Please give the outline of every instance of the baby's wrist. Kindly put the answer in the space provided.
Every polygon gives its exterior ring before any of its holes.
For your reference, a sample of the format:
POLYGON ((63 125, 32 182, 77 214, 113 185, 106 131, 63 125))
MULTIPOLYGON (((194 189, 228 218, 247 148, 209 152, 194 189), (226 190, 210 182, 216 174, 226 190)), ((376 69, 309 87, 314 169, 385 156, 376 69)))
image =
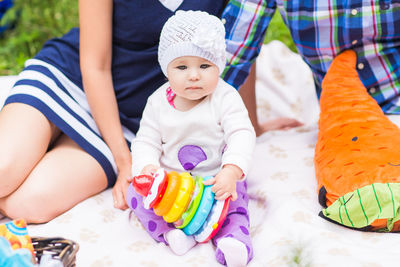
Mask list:
POLYGON ((232 171, 233 175, 236 179, 236 180, 240 180, 243 176, 243 172, 241 168, 236 165, 232 164, 227 164, 223 166, 223 168, 227 168, 232 171))

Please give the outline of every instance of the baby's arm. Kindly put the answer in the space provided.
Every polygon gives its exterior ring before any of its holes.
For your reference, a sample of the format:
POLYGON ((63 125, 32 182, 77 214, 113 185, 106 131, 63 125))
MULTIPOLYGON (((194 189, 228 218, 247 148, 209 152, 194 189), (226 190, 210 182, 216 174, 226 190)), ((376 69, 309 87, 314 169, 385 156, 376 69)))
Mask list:
POLYGON ((132 141, 131 147, 132 159, 132 175, 135 176, 140 174, 144 174, 143 171, 149 170, 149 172, 159 167, 159 160, 161 153, 162 149, 161 144, 161 133, 159 127, 158 114, 157 109, 157 105, 153 105, 153 101, 157 100, 151 96, 148 101, 144 110, 139 129, 136 136, 132 141), (149 165, 154 166, 150 169, 149 165))
POLYGON ((236 182, 241 180, 247 175, 252 158, 256 137, 255 132, 242 99, 237 91, 232 88, 232 90, 219 91, 223 93, 215 95, 214 99, 218 118, 224 133, 224 137, 226 144, 226 148, 222 156, 222 168, 212 180, 208 184, 214 184, 212 190, 216 195, 216 199, 223 200, 230 196, 234 201, 237 197, 236 188, 236 182))

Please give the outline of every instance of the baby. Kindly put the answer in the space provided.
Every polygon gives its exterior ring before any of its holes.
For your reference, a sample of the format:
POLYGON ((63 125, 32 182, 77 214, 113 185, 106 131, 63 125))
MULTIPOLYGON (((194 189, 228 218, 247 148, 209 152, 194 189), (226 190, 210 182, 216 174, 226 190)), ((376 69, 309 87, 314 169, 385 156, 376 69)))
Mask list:
MULTIPOLYGON (((255 143, 255 133, 242 100, 237 91, 219 77, 226 65, 225 48, 225 29, 220 20, 216 17, 200 11, 179 11, 165 23, 161 33, 158 52, 158 58, 162 71, 169 80, 149 97, 143 115, 138 133, 131 146, 133 162, 132 172, 134 176, 142 174, 152 175, 161 167, 168 171, 189 172, 193 175, 206 176, 214 176, 203 183, 211 186, 217 200, 224 200, 229 197, 232 199, 224 224, 212 240, 216 247, 216 257, 219 262, 231 266, 245 266, 252 257, 253 252, 249 230, 248 199, 245 178, 249 168, 255 143)), ((151 211, 143 208, 142 197, 135 192, 133 196, 127 199, 129 205, 148 232, 156 241, 166 243, 176 255, 183 255, 197 243, 192 236, 187 236, 181 229, 176 229, 151 211)))

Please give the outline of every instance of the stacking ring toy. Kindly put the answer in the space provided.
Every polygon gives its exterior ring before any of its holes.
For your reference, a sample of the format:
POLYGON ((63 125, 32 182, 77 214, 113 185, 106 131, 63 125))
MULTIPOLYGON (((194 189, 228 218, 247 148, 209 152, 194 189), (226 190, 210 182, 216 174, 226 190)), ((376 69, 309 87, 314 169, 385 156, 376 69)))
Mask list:
POLYGON ((222 225, 227 215, 229 207, 230 202, 230 198, 228 198, 223 201, 217 200, 212 209, 206 221, 198 232, 195 233, 194 237, 197 242, 202 243, 208 242, 218 232, 222 225))
POLYGON ((144 196, 143 200, 143 204, 146 209, 153 208, 161 199, 166 188, 167 184, 167 173, 162 169, 158 169, 153 176, 145 175, 141 175, 134 178, 137 185, 135 189, 140 195, 144 196), (149 183, 150 180, 153 183, 149 183), (152 186, 149 188, 149 184, 152 186))
POLYGON ((168 184, 163 197, 159 203, 157 204, 159 205, 154 206, 153 209, 156 215, 161 216, 165 215, 171 208, 178 194, 181 182, 179 177, 180 177, 178 173, 176 172, 171 172, 167 174, 168 180, 168 184))
POLYGON ((180 219, 174 222, 174 226, 179 229, 186 227, 192 219, 196 212, 200 203, 203 193, 204 188, 203 181, 202 177, 196 176, 195 179, 195 187, 194 189, 192 198, 187 209, 182 215, 180 219))
POLYGON ((194 235, 195 240, 200 243, 208 242, 220 229, 226 217, 230 203, 230 197, 223 201, 216 201, 212 189, 212 185, 204 186, 203 181, 213 177, 209 176, 203 178, 197 175, 194 179, 189 173, 185 172, 179 174, 174 171, 167 173, 161 168, 153 176, 145 175, 135 176, 127 191, 127 200, 129 205, 133 194, 133 189, 143 197, 143 204, 146 209, 153 209, 156 215, 162 216, 165 221, 169 223, 173 223, 176 228, 181 229, 187 235, 194 235))
MULTIPOLYGON (((192 235, 198 231, 205 221, 212 208, 214 200, 214 194, 211 189, 211 185, 207 186, 205 186, 200 204, 194 216, 190 222, 183 230, 186 235, 192 235)), ((209 176, 204 178, 204 180, 207 180, 213 177, 209 176)))
POLYGON ((193 192, 194 186, 193 180, 190 174, 186 172, 184 172, 180 174, 181 179, 181 183, 178 194, 171 208, 166 215, 163 216, 164 220, 169 223, 177 221, 181 216, 184 212, 188 206, 193 192))

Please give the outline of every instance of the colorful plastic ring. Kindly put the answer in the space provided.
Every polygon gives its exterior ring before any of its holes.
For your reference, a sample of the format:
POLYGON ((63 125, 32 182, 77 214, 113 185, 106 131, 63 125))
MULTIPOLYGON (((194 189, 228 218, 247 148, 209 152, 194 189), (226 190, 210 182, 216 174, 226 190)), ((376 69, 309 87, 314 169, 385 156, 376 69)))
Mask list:
MULTIPOLYGON (((193 218, 187 226, 183 228, 183 232, 184 231, 186 235, 192 235, 198 231, 201 227, 207 218, 209 213, 210 213, 214 200, 214 194, 211 189, 213 185, 208 185, 210 186, 205 186, 201 200, 201 201, 197 210, 193 218)), ((212 178, 212 176, 208 176, 203 179, 206 180, 212 178)))
POLYGON ((214 205, 206 221, 198 232, 194 236, 195 240, 200 243, 204 243, 209 241, 219 230, 223 224, 227 215, 230 203, 230 198, 228 198, 223 201, 215 201, 214 205))
POLYGON ((180 174, 181 182, 178 194, 171 208, 166 215, 163 216, 164 220, 169 223, 177 221, 181 216, 184 212, 188 206, 191 199, 192 193, 193 193, 194 185, 193 179, 189 173, 185 172, 184 172, 180 174))
POLYGON ((159 168, 153 176, 154 180, 150 190, 147 196, 143 198, 143 204, 144 208, 148 209, 153 208, 163 195, 163 191, 164 192, 167 185, 167 174, 163 168, 159 168))
POLYGON ((198 176, 196 176, 194 180, 195 186, 192 196, 191 200, 186 210, 182 215, 180 219, 175 222, 174 221, 174 226, 179 229, 181 229, 187 226, 192 219, 196 212, 200 203, 202 196, 204 188, 203 181, 202 177, 198 176))
POLYGON ((180 177, 178 173, 174 171, 171 172, 167 174, 168 180, 168 184, 162 199, 161 200, 153 209, 156 215, 161 216, 162 216, 168 213, 168 212, 171 208, 178 194, 180 186, 180 177))

